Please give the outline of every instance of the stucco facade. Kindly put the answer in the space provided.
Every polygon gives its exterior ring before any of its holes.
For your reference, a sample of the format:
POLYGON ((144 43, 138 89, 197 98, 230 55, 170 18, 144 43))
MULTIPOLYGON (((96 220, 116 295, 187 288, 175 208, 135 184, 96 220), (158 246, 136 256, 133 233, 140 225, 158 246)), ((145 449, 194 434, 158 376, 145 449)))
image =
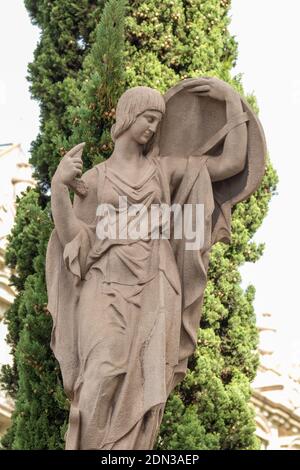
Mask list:
MULTIPOLYGON (((7 236, 10 232, 13 225, 15 214, 15 206, 16 198, 29 186, 34 186, 31 168, 19 144, 10 144, 6 145, 0 145, 0 366, 11 362, 11 357, 5 339, 7 332, 6 326, 3 320, 5 312, 13 301, 15 292, 9 281, 10 275, 10 271, 5 265, 4 256, 7 243, 7 236)), ((4 433, 5 429, 9 426, 10 416, 13 409, 13 405, 12 401, 8 399, 2 391, 0 391, 0 435, 4 433)))

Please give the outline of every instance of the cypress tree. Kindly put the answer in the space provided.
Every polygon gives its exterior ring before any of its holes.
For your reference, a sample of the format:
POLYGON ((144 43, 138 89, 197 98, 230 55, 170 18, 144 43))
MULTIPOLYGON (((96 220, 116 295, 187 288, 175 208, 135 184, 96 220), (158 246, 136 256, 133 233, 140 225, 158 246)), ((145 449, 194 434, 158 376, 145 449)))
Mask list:
MULTIPOLYGON (((124 8, 122 1, 56 0, 52 2, 26 0, 26 5, 34 22, 41 27, 41 40, 35 52, 35 60, 29 67, 32 95, 41 105, 41 131, 32 147, 31 160, 40 184, 38 190, 30 190, 19 203, 16 223, 10 240, 7 261, 18 273, 12 278, 20 293, 7 315, 9 330, 9 341, 13 348, 15 363, 12 368, 5 367, 2 376, 6 388, 16 399, 16 408, 11 429, 3 441, 4 447, 17 449, 62 448, 68 405, 62 391, 59 370, 49 350, 51 321, 45 310, 46 300, 44 273, 45 249, 52 225, 45 191, 63 153, 74 144, 83 140, 87 142, 83 158, 85 170, 110 155, 112 145, 109 130, 113 120, 117 99, 125 88, 137 85, 153 86, 163 92, 183 78, 201 75, 212 75, 229 82, 243 95, 241 76, 231 78, 230 71, 236 60, 237 44, 228 32, 230 0, 166 0, 128 1, 125 18, 125 44, 123 49, 122 35, 124 8)), ((212 251, 206 292, 197 349, 189 364, 189 374, 169 399, 157 444, 158 449, 252 449, 257 447, 253 412, 249 406, 250 382, 255 376, 258 359, 256 351, 257 341, 253 303, 255 290, 252 285, 244 292, 240 286, 239 267, 246 262, 255 262, 263 253, 263 245, 256 245, 251 239, 267 213, 269 201, 275 189, 278 178, 269 161, 259 190, 246 201, 237 205, 233 213, 231 246, 217 244, 212 251)), ((253 96, 247 99, 257 112, 257 106, 253 96)))
MULTIPOLYGON (((96 42, 90 51, 88 61, 83 54, 80 63, 76 62, 69 75, 69 67, 76 56, 76 47, 73 51, 73 45, 80 40, 80 48, 84 47, 84 40, 81 35, 78 41, 79 27, 73 17, 75 4, 69 5, 67 1, 64 8, 61 2, 47 2, 45 15, 40 11, 35 9, 36 2, 27 4, 32 6, 32 12, 42 29, 42 38, 35 55, 35 62, 29 66, 32 83, 31 89, 34 97, 39 99, 41 106, 41 133, 33 144, 31 161, 35 166, 35 175, 39 177, 39 188, 29 190, 18 203, 15 225, 11 234, 5 262, 17 272, 11 278, 18 291, 18 296, 6 315, 9 332, 7 339, 12 348, 14 363, 12 367, 5 366, 2 371, 2 383, 9 394, 15 399, 16 407, 12 419, 12 426, 2 440, 2 447, 9 449, 59 449, 64 447, 64 435, 66 430, 69 404, 62 389, 59 367, 50 350, 49 344, 52 322, 46 308, 47 300, 45 281, 45 257, 48 240, 53 226, 47 192, 50 180, 60 158, 57 148, 64 152, 63 144, 69 144, 79 131, 73 119, 73 114, 78 108, 84 123, 86 115, 91 109, 93 90, 93 80, 107 83, 119 75, 120 84, 122 70, 120 64, 118 69, 114 67, 121 59, 120 55, 123 42, 124 2, 119 0, 111 0, 104 11, 98 27, 95 19, 90 30, 90 36, 96 38, 96 42), (64 45, 71 43, 71 52, 67 49, 66 56, 63 61, 63 47, 50 26, 53 17, 58 18, 60 32, 68 27, 73 36, 66 37, 64 45), (110 52, 109 67, 100 62, 96 63, 96 54, 101 51, 110 52), (83 79, 89 71, 91 79, 88 85, 84 79, 84 86, 81 86, 83 79), (39 85, 44 77, 45 89, 39 85), (72 30, 71 22, 76 23, 76 29, 72 30), (52 53, 53 63, 48 54, 52 53), (48 59, 52 66, 50 71, 48 59), (113 70, 114 76, 109 75, 113 70), (56 77, 54 71, 58 71, 56 77)), ((81 15, 100 17, 95 6, 82 1, 81 15)), ((105 125, 103 121, 103 133, 105 125)), ((87 156, 86 162, 90 162, 87 156)))

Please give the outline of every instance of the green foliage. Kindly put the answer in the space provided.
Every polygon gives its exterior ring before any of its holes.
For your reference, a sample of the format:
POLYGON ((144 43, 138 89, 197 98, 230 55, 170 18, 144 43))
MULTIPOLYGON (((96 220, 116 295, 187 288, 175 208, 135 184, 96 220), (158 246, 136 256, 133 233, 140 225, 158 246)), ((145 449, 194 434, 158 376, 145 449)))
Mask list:
POLYGON ((60 435, 60 428, 66 420, 67 403, 64 397, 64 407, 61 399, 62 391, 59 376, 59 369, 49 349, 49 344, 52 322, 46 309, 47 301, 47 295, 45 289, 45 257, 48 240, 53 226, 48 206, 42 208, 39 204, 40 194, 35 190, 31 189, 23 196, 18 205, 15 224, 7 253, 7 261, 12 269, 16 269, 17 274, 13 276, 14 284, 20 290, 16 300, 7 313, 6 320, 9 329, 8 340, 14 354, 14 364, 12 368, 6 366, 2 371, 2 382, 8 392, 16 401, 16 406, 13 416, 13 426, 2 442, 2 447, 14 449, 51 449, 63 447, 63 441, 60 435))
POLYGON ((115 115, 115 108, 118 99, 124 90, 125 85, 124 68, 124 29, 125 7, 124 1, 113 1, 108 4, 104 11, 100 22, 95 31, 95 41, 83 64, 82 81, 79 85, 77 105, 69 106, 68 111, 73 132, 68 146, 74 145, 81 141, 86 141, 84 160, 86 170, 111 154, 113 148, 110 133, 110 129, 113 123, 115 115))
POLYGON ((130 7, 129 14, 126 20, 126 34, 128 55, 127 74, 127 81, 130 86, 145 84, 156 88, 163 92, 182 78, 211 74, 229 80, 229 72, 236 59, 237 47, 227 28, 229 21, 227 14, 229 4, 228 0, 167 0, 163 2, 158 0, 146 1, 129 1, 130 7))
POLYGON ((25 0, 25 4, 34 23, 40 27, 41 35, 39 43, 34 54, 34 61, 29 66, 29 79, 31 83, 31 88, 32 97, 40 103, 40 134, 32 145, 30 161, 35 168, 35 176, 41 182, 42 186, 49 184, 49 179, 53 174, 64 151, 58 144, 60 140, 58 136, 62 135, 68 137, 72 134, 66 110, 73 102, 77 104, 76 99, 77 88, 76 81, 81 70, 83 61, 90 49, 93 33, 100 18, 105 1, 89 0, 79 0, 75 1, 65 0, 43 0, 37 1, 25 0))
MULTIPOLYGON (((2 441, 3 448, 20 449, 63 449, 68 407, 68 403, 62 389, 59 368, 49 348, 52 321, 46 308, 47 298, 45 283, 45 253, 52 227, 49 204, 45 204, 45 196, 37 190, 30 190, 18 203, 18 210, 7 253, 7 264, 16 271, 12 276, 12 281, 19 293, 16 300, 7 313, 6 318, 9 330, 8 339, 14 355, 14 366, 4 366, 2 373, 2 385, 16 401, 12 427, 2 441)), ((121 83, 121 64, 116 66, 121 60, 123 45, 124 1, 111 0, 104 11, 101 21, 95 32, 91 29, 87 35, 88 28, 95 28, 97 23, 97 2, 82 2, 87 18, 81 18, 81 26, 73 16, 78 5, 68 2, 46 2, 41 11, 35 4, 28 2, 42 30, 41 42, 35 53, 35 61, 30 67, 33 95, 41 102, 41 132, 33 146, 31 159, 43 189, 48 187, 49 180, 57 165, 59 156, 55 152, 65 137, 70 140, 87 128, 84 112, 88 111, 98 93, 99 105, 103 106, 102 97, 106 96, 105 106, 117 101, 117 86, 112 86, 117 80, 121 83), (79 38, 82 46, 89 35, 94 36, 95 42, 86 61, 83 54, 76 55, 79 38), (80 102, 81 121, 79 127, 70 121, 70 113, 80 102), (110 54, 107 64, 96 59, 104 56, 110 54), (82 87, 82 77, 92 75, 88 85, 86 77, 82 87), (82 31, 84 25, 85 36, 78 36, 82 31), (49 155, 55 156, 50 160, 49 155), (57 20, 59 25, 54 26, 57 20)))
POLYGON ((259 449, 259 443, 255 435, 254 414, 248 404, 250 397, 250 383, 255 377, 258 364, 257 344, 258 340, 253 304, 255 289, 250 285, 245 293, 240 286, 241 278, 238 269, 244 262, 256 262, 263 253, 263 246, 254 244, 251 239, 267 214, 269 202, 276 189, 277 175, 268 161, 265 175, 259 189, 247 200, 237 205, 233 213, 232 228, 232 245, 216 244, 211 253, 207 285, 197 349, 194 357, 190 362, 190 370, 184 382, 178 388, 175 403, 179 402, 177 418, 171 424, 172 434, 168 422, 168 415, 174 413, 174 399, 169 400, 158 444, 160 449, 182 449, 186 448, 209 449, 259 449), (192 420, 196 433, 189 434, 188 426, 185 433, 181 434, 181 425, 185 418, 185 413, 194 413, 192 420), (193 439, 193 447, 185 447, 189 439, 193 439), (206 430, 204 436, 197 432, 202 428, 206 430))
POLYGON ((196 450, 213 450, 219 448, 219 435, 210 432, 203 426, 202 422, 199 418, 198 408, 196 404, 185 405, 178 393, 174 392, 168 401, 168 405, 165 411, 164 418, 158 439, 156 448, 159 449, 196 450))
MULTIPOLYGON (((41 28, 41 38, 29 71, 32 96, 40 102, 41 114, 40 134, 32 145, 31 160, 40 186, 39 190, 30 190, 18 203, 18 211, 7 254, 7 262, 15 271, 11 279, 19 293, 7 314, 8 338, 14 354, 14 366, 2 369, 2 384, 17 401, 12 426, 2 441, 3 448, 22 449, 47 449, 62 448, 68 407, 63 391, 58 367, 49 349, 51 321, 45 308, 47 300, 44 275, 45 252, 52 225, 48 206, 45 202, 45 192, 62 155, 75 143, 85 140, 84 165, 86 170, 109 155, 112 149, 110 130, 117 100, 125 88, 138 85, 152 86, 164 92, 182 78, 203 75, 213 75, 228 81, 243 95, 241 75, 231 78, 230 71, 236 60, 237 44, 228 31, 230 0, 129 0, 126 9, 124 1, 68 0, 24 0, 34 24, 41 28)), ((239 267, 246 262, 255 262, 262 256, 264 245, 253 243, 252 238, 266 216, 270 199, 275 192, 277 181, 276 173, 269 161, 261 187, 246 201, 237 205, 233 212, 231 245, 217 244, 212 251, 197 350, 189 363, 189 372, 185 380, 172 395, 168 401, 156 448, 161 449, 257 449, 253 412, 249 406, 250 384, 255 375, 257 366, 257 335, 253 302, 255 291, 252 285, 244 292, 240 286, 239 267)), ((248 96, 249 104, 257 111, 256 97, 248 96)))

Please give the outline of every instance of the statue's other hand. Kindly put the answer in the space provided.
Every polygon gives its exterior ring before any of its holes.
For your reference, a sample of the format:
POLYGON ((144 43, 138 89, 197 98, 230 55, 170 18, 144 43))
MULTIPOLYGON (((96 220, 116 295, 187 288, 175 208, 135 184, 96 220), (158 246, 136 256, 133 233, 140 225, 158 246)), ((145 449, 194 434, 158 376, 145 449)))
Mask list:
POLYGON ((214 77, 210 78, 201 78, 191 79, 187 80, 185 85, 187 92, 195 94, 198 96, 208 96, 214 99, 221 101, 227 100, 236 95, 235 91, 230 85, 223 81, 217 78, 214 77))
POLYGON ((74 182, 75 178, 80 178, 82 174, 82 170, 83 164, 81 157, 85 143, 80 143, 67 152, 64 156, 60 162, 54 175, 55 180, 60 182, 66 185, 70 185, 74 182))

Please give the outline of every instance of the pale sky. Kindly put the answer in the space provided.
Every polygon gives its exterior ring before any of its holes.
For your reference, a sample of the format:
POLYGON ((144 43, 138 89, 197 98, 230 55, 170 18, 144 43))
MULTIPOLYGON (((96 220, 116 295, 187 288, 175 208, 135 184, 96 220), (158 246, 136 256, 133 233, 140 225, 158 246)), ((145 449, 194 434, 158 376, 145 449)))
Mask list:
MULTIPOLYGON (((298 210, 298 179, 300 175, 299 153, 297 140, 299 120, 300 94, 300 62, 299 58, 300 30, 299 26, 300 12, 300 0, 242 0, 232 0, 232 17, 231 32, 236 35, 239 46, 238 64, 233 73, 243 73, 243 82, 246 92, 255 92, 260 109, 260 118, 264 128, 269 152, 273 163, 279 174, 279 195, 273 198, 269 214, 255 237, 257 241, 266 243, 265 253, 260 261, 254 264, 248 264, 241 269, 244 287, 251 283, 256 287, 255 309, 258 315, 264 312, 271 312, 278 327, 278 345, 288 356, 293 355, 298 357, 300 363, 300 309, 298 304, 300 257, 297 246, 298 210)), ((0 6, 0 143, 21 143, 24 151, 28 153, 30 143, 37 135, 39 123, 39 112, 37 104, 31 100, 26 79, 27 63, 33 60, 33 54, 39 35, 37 28, 32 26, 22 0, 2 0, 0 6)))
POLYGON ((255 236, 255 240, 267 243, 263 257, 256 264, 249 263, 240 270, 244 280, 243 285, 254 284, 256 288, 255 308, 257 313, 272 312, 279 331, 280 346, 290 357, 291 353, 300 362, 300 312, 298 295, 300 291, 299 280, 300 258, 298 246, 299 214, 299 196, 300 160, 298 138, 299 129, 300 85, 300 58, 299 54, 300 36, 299 20, 300 16, 300 0, 233 0, 231 32, 236 36, 239 46, 239 55, 235 73, 243 73, 243 82, 246 92, 255 92, 260 109, 260 118, 264 128, 270 157, 279 175, 280 182, 278 188, 279 195, 273 197, 269 213, 262 226, 255 236))

